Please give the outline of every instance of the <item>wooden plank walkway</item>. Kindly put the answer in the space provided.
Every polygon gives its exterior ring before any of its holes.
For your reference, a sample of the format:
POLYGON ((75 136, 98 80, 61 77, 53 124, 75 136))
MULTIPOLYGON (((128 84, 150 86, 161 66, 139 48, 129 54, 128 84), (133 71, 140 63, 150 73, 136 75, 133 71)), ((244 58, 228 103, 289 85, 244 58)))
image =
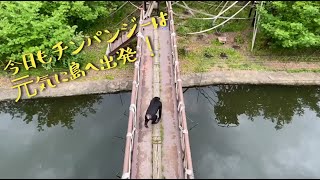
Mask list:
POLYGON ((163 164, 163 177, 167 179, 176 179, 183 178, 183 167, 181 154, 180 133, 178 125, 177 108, 177 100, 175 90, 174 77, 173 68, 172 51, 170 37, 169 25, 167 23, 167 27, 163 27, 159 26, 158 29, 159 39, 161 39, 160 44, 160 79, 161 93, 160 98, 162 99, 163 109, 163 116, 162 120, 163 130, 162 160, 163 164))
MULTIPOLYGON (((137 109, 138 125, 134 142, 132 161, 132 179, 143 179, 148 178, 153 179, 166 178, 178 179, 183 178, 183 169, 179 131, 177 113, 177 101, 175 93, 174 78, 172 56, 172 52, 170 40, 170 32, 168 28, 159 26, 155 31, 152 25, 144 27, 142 33, 144 37, 148 36, 155 56, 151 58, 151 53, 145 41, 142 44, 142 52, 140 68, 140 83, 139 87, 137 109), (144 116, 151 99, 156 96, 160 96, 162 103, 162 116, 161 121, 156 125, 152 125, 149 121, 149 128, 144 128, 144 116)), ((146 21, 151 21, 147 19, 146 21)))

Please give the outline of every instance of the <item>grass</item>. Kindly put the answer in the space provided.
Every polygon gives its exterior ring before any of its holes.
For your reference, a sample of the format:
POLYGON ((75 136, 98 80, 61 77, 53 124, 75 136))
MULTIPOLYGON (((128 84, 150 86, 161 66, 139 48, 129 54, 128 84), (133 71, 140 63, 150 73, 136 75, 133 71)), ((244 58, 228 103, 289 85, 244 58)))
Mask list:
MULTIPOLYGON (((250 51, 251 47, 252 33, 252 20, 232 20, 215 30, 212 30, 202 34, 208 36, 216 32, 227 33, 227 39, 233 32, 234 38, 234 45, 242 46, 240 50, 235 50, 229 46, 222 45, 216 38, 212 39, 211 44, 202 43, 201 40, 191 40, 194 35, 189 35, 188 33, 201 31, 213 27, 212 20, 201 20, 176 16, 175 17, 175 24, 179 38, 178 43, 178 51, 181 62, 181 68, 183 72, 207 72, 213 67, 225 68, 226 66, 231 69, 252 70, 272 71, 277 70, 252 61, 247 60, 248 56, 260 62, 272 61, 289 62, 320 62, 320 49, 313 49, 309 48, 299 49, 271 48, 269 44, 265 43, 269 41, 263 33, 259 31, 257 37, 253 53, 250 51), (228 55, 228 59, 222 59, 219 57, 220 53, 225 53, 228 55), (213 57, 208 58, 204 57, 204 54, 208 54, 213 57)), ((221 7, 215 10, 215 8, 220 2, 204 2, 209 4, 205 4, 200 2, 186 2, 190 8, 215 15, 219 13, 221 7), (216 5, 211 7, 210 4, 216 5)), ((233 7, 222 15, 228 18, 242 7, 233 7)), ((242 17, 247 18, 251 7, 248 6, 235 17, 242 17)), ((179 15, 183 15, 185 10, 178 6, 174 5, 174 12, 179 15)), ((287 70, 290 72, 318 72, 318 70, 299 69, 297 70, 287 70)), ((218 24, 224 21, 226 19, 218 19, 214 24, 218 24)), ((204 17, 206 16, 196 13, 196 17, 204 17)), ((191 16, 190 14, 186 16, 191 16)))
POLYGON ((110 80, 114 80, 114 76, 110 75, 108 75, 107 74, 106 79, 110 80))
POLYGON ((320 69, 290 69, 286 70, 286 72, 291 73, 296 73, 307 72, 320 73, 320 69))
POLYGON ((272 70, 268 68, 267 67, 252 63, 245 62, 243 63, 233 63, 228 65, 230 68, 242 70, 257 70, 261 71, 264 70, 272 70))
POLYGON ((241 35, 237 35, 235 38, 235 42, 238 44, 242 44, 246 41, 244 39, 241 35))
POLYGON ((60 72, 67 71, 69 70, 61 67, 55 67, 52 69, 48 70, 44 69, 41 65, 38 65, 36 69, 32 68, 31 68, 28 70, 24 69, 24 67, 22 66, 20 66, 20 70, 19 71, 16 75, 12 76, 11 76, 13 72, 11 74, 10 72, 1 74, 1 75, 10 76, 13 78, 23 77, 24 76, 29 75, 29 77, 35 77, 39 76, 39 77, 47 75, 49 76, 54 74, 58 74, 60 72))
MULTIPOLYGON (((177 33, 182 36, 186 36, 188 33, 195 32, 207 29, 219 24, 227 19, 217 19, 213 25, 213 20, 207 19, 200 19, 186 18, 186 19, 179 17, 175 16, 175 22, 178 26, 177 29, 177 33)), ((216 30, 220 32, 234 32, 243 31, 250 27, 251 20, 231 20, 226 23, 222 26, 218 27, 216 30)), ((217 9, 210 7, 210 5, 197 2, 185 2, 193 9, 200 10, 200 11, 214 15, 219 13, 221 8, 217 9)), ((233 7, 224 13, 223 16, 230 17, 242 7, 233 7)), ((248 5, 246 8, 237 15, 237 17, 243 17, 247 19, 250 9, 248 5)), ((180 15, 184 13, 184 8, 174 5, 174 9, 176 13, 180 15)), ((196 13, 196 17, 203 18, 208 16, 198 13, 196 13)), ((209 4, 218 5, 218 2, 212 3, 209 4)), ((215 30, 212 30, 207 33, 215 32, 215 30)), ((208 3, 210 2, 205 2, 208 3)))
MULTIPOLYGON (((180 38, 178 44, 178 51, 181 62, 182 71, 191 72, 207 72, 213 67, 237 69, 266 70, 273 70, 258 64, 247 61, 243 53, 221 44, 217 39, 212 39, 211 43, 207 44, 199 42, 190 42, 190 37, 194 36, 186 33, 189 33, 204 30, 213 27, 213 20, 201 20, 189 18, 185 19, 175 16, 174 18, 177 32, 180 38), (226 53, 229 59, 220 59, 220 53, 226 53), (189 48, 193 43, 197 43, 198 47, 189 48)), ((227 23, 216 30, 220 32, 237 32, 235 39, 236 44, 247 48, 245 51, 260 61, 265 61, 298 62, 320 62, 320 49, 297 49, 297 50, 278 48, 269 48, 264 35, 258 31, 255 47, 253 53, 250 52, 252 32, 246 33, 241 32, 252 29, 251 24, 251 20, 232 20, 227 23)), ((82 70, 85 64, 92 63, 98 66, 105 53, 107 46, 106 42, 121 25, 119 22, 136 8, 127 3, 122 9, 110 17, 100 17, 93 26, 82 29, 83 33, 88 36, 93 37, 97 31, 109 30, 111 34, 104 33, 100 37, 103 42, 99 43, 92 38, 92 45, 89 47, 85 46, 79 55, 82 59, 80 62, 82 70)), ((189 7, 211 14, 218 14, 221 8, 215 9, 220 2, 203 1, 206 3, 192 2, 186 2, 189 7), (209 6, 211 4, 216 6, 209 6)), ((27 72, 22 66, 19 73, 19 77, 26 75, 35 76, 42 76, 48 74, 54 74, 63 71, 68 71, 68 68, 57 67, 52 70, 46 70, 40 66, 36 69, 31 69, 27 72)), ((134 63, 127 63, 124 65, 118 60, 118 64, 116 68, 122 71, 132 70, 134 67, 134 63)), ((240 7, 234 7, 224 13, 223 16, 230 17, 234 13, 240 9, 240 7)), ((235 17, 243 17, 247 18, 251 7, 247 7, 235 17)), ((184 9, 176 5, 172 5, 176 14, 184 14, 184 9)), ((132 17, 136 17, 138 21, 139 10, 135 14, 125 19, 125 23, 129 23, 132 17)), ((290 72, 303 72, 312 71, 319 72, 316 70, 298 69, 300 70, 287 70, 290 72)), ((127 46, 134 49, 136 41, 127 46)), ((225 19, 218 19, 215 24, 222 23, 225 19)), ((196 13, 196 17, 206 17, 208 16, 196 13)), ((165 4, 163 1, 160 7, 164 10, 165 4)), ((214 33, 215 29, 206 33, 208 35, 214 33)), ((5 71, 1 71, 0 75, 7 75, 5 71)), ((105 77, 108 79, 113 77, 105 77)))
POLYGON ((200 43, 199 42, 195 45, 194 45, 193 49, 187 49, 191 43, 186 39, 188 38, 184 38, 179 41, 179 47, 178 49, 180 60, 183 61, 182 66, 182 70, 186 72, 196 72, 194 73, 206 72, 216 65, 221 67, 221 63, 226 64, 231 67, 236 67, 240 63, 245 61, 245 57, 235 49, 226 47, 217 41, 216 39, 212 40, 210 44, 200 43), (222 59, 220 56, 221 52, 227 54, 228 59, 222 59))
POLYGON ((271 55, 276 58, 280 61, 297 61, 301 62, 301 61, 305 62, 312 61, 319 61, 320 59, 320 49, 318 48, 313 48, 293 49, 289 48, 273 47, 266 43, 268 41, 265 37, 262 32, 258 32, 260 33, 257 36, 257 37, 253 54, 257 56, 269 56, 271 55))

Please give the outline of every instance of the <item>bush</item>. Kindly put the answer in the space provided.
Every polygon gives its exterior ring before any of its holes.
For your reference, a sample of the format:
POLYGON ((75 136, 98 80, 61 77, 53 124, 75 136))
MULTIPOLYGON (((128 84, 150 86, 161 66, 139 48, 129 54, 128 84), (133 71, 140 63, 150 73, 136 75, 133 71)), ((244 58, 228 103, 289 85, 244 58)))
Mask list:
POLYGON ((301 48, 316 47, 320 47, 320 3, 316 1, 274 1, 272 2, 267 2, 264 7, 258 9, 261 16, 261 26, 264 33, 270 40, 274 46, 288 48, 301 48))
POLYGON ((116 3, 110 2, 73 1, 67 2, 54 2, 52 1, 48 2, 32 1, 28 2, 9 1, 0 3, 0 61, 6 61, 10 59, 16 61, 22 61, 22 54, 33 53, 36 60, 36 53, 40 50, 44 51, 47 58, 52 57, 57 60, 58 54, 52 47, 61 41, 63 42, 62 46, 68 46, 68 49, 64 50, 62 59, 70 61, 79 59, 80 55, 75 55, 71 56, 71 52, 78 48, 84 37, 81 32, 76 32, 78 25, 82 27, 94 22, 98 17, 107 15, 116 8, 116 3), (75 42, 77 46, 68 44, 71 41, 75 42))

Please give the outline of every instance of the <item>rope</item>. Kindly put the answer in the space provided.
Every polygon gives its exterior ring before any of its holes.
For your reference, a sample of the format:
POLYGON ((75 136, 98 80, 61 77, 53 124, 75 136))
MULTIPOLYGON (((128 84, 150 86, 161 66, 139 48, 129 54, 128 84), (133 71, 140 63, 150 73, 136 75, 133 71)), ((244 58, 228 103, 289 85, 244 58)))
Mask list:
POLYGON ((175 4, 183 8, 188 9, 195 12, 205 15, 212 17, 215 15, 210 14, 200 11, 189 8, 186 7, 178 3, 175 4))
MULTIPOLYGON (((228 19, 231 17, 227 17, 219 16, 221 17, 217 17, 205 18, 194 18, 192 19, 197 19, 210 20, 218 18, 224 19, 228 19)), ((254 19, 252 18, 230 18, 233 19, 254 19)), ((191 18, 192 18, 192 17, 191 16, 191 18)))
MULTIPOLYGON (((223 19, 227 19, 231 17, 219 16, 220 17, 215 16, 207 18, 200 18, 184 15, 173 12, 173 14, 179 18, 189 18, 193 19, 206 20, 211 20, 217 18, 223 19)), ((252 18, 231 18, 234 19, 240 19, 238 20, 245 19, 254 19, 252 18)))
POLYGON ((215 10, 216 10, 220 7, 223 2, 222 0, 221 3, 217 6, 215 10))
MULTIPOLYGON (((131 138, 130 139, 128 159, 125 160, 125 162, 128 162, 128 168, 127 172, 124 172, 122 176, 122 179, 130 179, 131 173, 133 147, 134 145, 134 137, 136 129, 137 119, 136 105, 138 94, 138 90, 136 90, 135 93, 134 95, 133 93, 134 103, 130 105, 129 110, 132 111, 133 115, 132 129, 131 132, 127 132, 127 137, 131 138)), ((137 74, 134 79, 133 84, 136 84, 136 86, 138 89, 140 80, 139 75, 140 77, 140 73, 141 53, 141 45, 138 43, 141 41, 138 41, 137 47, 137 51, 140 50, 139 53, 138 57, 137 55, 138 60, 135 63, 135 70, 138 69, 137 74)), ((142 14, 142 10, 140 13, 140 20, 141 22, 142 14)), ((139 28, 139 33, 141 30, 141 25, 139 28)))
MULTIPOLYGON (((196 10, 189 8, 191 10, 200 14, 206 15, 211 17, 209 18, 200 18, 189 16, 184 15, 175 13, 174 11, 173 13, 174 15, 183 17, 187 18, 200 19, 215 19, 219 18, 224 19, 230 19, 230 17, 221 16, 209 14, 198 10, 196 10)), ((188 9, 188 8, 180 4, 176 3, 179 6, 183 8, 188 9)), ((232 19, 253 19, 251 18, 233 18, 232 16, 232 19)))
POLYGON ((192 16, 195 16, 193 12, 192 12, 187 4, 183 1, 182 2, 188 9, 188 10, 192 16))
POLYGON ((228 0, 224 5, 220 11, 220 12, 226 7, 229 2, 228 0))
POLYGON ((125 5, 130 1, 126 1, 125 3, 121 5, 118 9, 111 13, 109 16, 110 17, 117 12, 125 5))
POLYGON ((178 124, 180 131, 180 135, 181 145, 183 156, 183 162, 184 174, 185 178, 195 179, 194 178, 192 168, 192 161, 190 163, 186 155, 189 153, 191 153, 189 147, 186 147, 186 142, 188 138, 188 131, 187 127, 184 127, 184 123, 187 120, 183 118, 183 113, 185 113, 184 108, 183 97, 181 97, 179 92, 183 89, 179 89, 178 82, 182 83, 181 82, 181 80, 179 76, 178 60, 177 49, 175 42, 176 42, 176 36, 174 28, 173 13, 171 3, 170 1, 167 1, 167 6, 169 14, 170 26, 171 39, 172 53, 172 59, 174 62, 174 67, 176 91, 176 95, 178 103, 178 108, 177 106, 178 114, 178 124))
POLYGON ((124 18, 117 24, 114 26, 117 26, 123 22, 123 20, 125 20, 126 19, 138 10, 139 10, 139 7, 137 8, 133 11, 127 16, 124 18))
MULTIPOLYGON (((227 1, 222 8, 218 14, 222 12, 229 2, 230 1, 227 1)), ((215 23, 217 19, 215 18, 214 17, 212 24, 212 26, 213 26, 217 25, 215 23)), ((218 16, 218 15, 217 14, 217 16, 218 16)), ((216 31, 217 33, 217 30, 216 31)))
MULTIPOLYGON (((235 5, 238 1, 236 1, 227 8, 218 14, 217 16, 220 16, 221 15, 235 5)), ((216 19, 216 18, 215 17, 215 19, 216 19)))
POLYGON ((144 40, 142 41, 146 41, 145 38, 141 32, 138 32, 137 35, 137 37, 141 37, 140 38, 144 40))
POLYGON ((128 1, 130 4, 139 9, 141 7, 139 7, 135 5, 130 1, 128 1))
POLYGON ((135 104, 131 104, 129 108, 130 111, 133 111, 133 113, 136 113, 136 105, 135 104))
MULTIPOLYGON (((197 2, 211 6, 219 7, 224 1, 222 1, 219 5, 208 3, 201 1, 197 1, 197 2)), ((241 6, 236 6, 238 5, 234 6, 235 7, 243 7, 241 6)))
POLYGON ((122 175, 122 179, 129 179, 130 175, 130 173, 125 173, 122 175))
POLYGON ((172 5, 176 4, 180 1, 176 1, 172 3, 172 5))
POLYGON ((214 29, 224 24, 230 20, 232 19, 230 18, 232 18, 244 9, 250 2, 249 2, 244 6, 232 16, 228 19, 218 25, 213 27, 206 30, 201 31, 192 33, 187 33, 190 34, 197 34, 206 32, 214 29))

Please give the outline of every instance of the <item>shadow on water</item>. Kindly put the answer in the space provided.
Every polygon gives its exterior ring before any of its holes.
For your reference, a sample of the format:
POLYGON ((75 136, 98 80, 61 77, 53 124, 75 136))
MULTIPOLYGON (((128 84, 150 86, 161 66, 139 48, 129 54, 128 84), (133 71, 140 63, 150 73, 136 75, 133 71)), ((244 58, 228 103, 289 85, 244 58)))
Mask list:
POLYGON ((14 118, 22 119, 28 124, 32 121, 37 121, 38 123, 37 127, 38 131, 43 131, 45 126, 49 128, 57 125, 61 124, 61 126, 69 129, 73 129, 73 124, 75 120, 76 115, 81 115, 86 117, 90 114, 95 114, 96 112, 94 105, 98 105, 101 103, 102 97, 101 95, 91 95, 87 96, 80 96, 57 98, 43 98, 28 100, 30 99, 22 100, 19 102, 12 101, 8 101, 0 102, 0 113, 10 114, 13 120, 14 118))
POLYGON ((259 116, 264 116, 265 119, 268 119, 275 123, 275 129, 277 130, 281 129, 284 125, 290 123, 294 115, 302 116, 304 113, 304 108, 308 108, 311 110, 316 112, 318 117, 320 118, 320 107, 319 103, 320 99, 320 88, 312 87, 314 88, 306 87, 290 87, 268 86, 256 86, 234 85, 221 85, 217 86, 209 86, 200 88, 196 88, 198 94, 200 94, 213 108, 216 120, 219 125, 225 127, 235 127, 239 125, 238 117, 243 114, 247 115, 249 120, 254 121, 254 117, 259 116))
POLYGON ((131 92, 122 92, 121 93, 64 97, 31 99, 23 100, 17 103, 13 101, 6 101, 0 102, 0 137, 2 137, 0 144, 0 178, 73 178, 119 178, 122 170, 125 141, 131 92))
POLYGON ((302 87, 286 86, 271 86, 266 85, 262 86, 246 85, 218 85, 185 89, 184 96, 185 100, 193 162, 195 174, 196 178, 312 178, 319 178, 320 156, 318 156, 320 129, 320 88, 307 86, 302 87))

